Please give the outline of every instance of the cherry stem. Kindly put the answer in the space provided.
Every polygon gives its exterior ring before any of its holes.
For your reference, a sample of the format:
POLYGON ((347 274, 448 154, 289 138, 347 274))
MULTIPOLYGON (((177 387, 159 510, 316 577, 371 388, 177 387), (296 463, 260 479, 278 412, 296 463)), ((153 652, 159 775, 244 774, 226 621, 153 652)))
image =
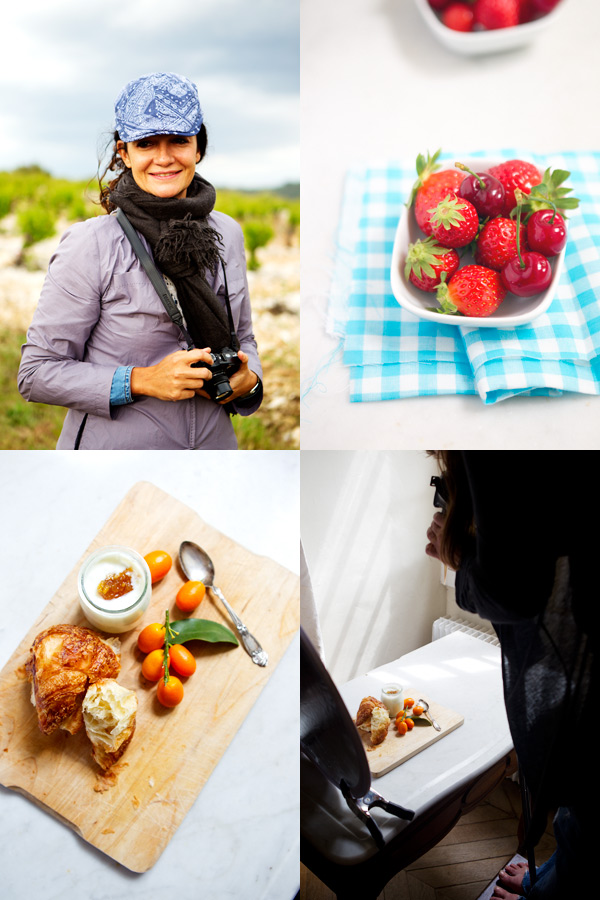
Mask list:
POLYGON ((523 194, 518 188, 515 191, 515 198, 517 202, 516 235, 517 251, 521 269, 525 269, 525 264, 520 251, 520 229, 523 194))
POLYGON ((484 190, 486 186, 482 178, 476 173, 463 164, 455 161, 455 167, 467 172, 475 178, 476 178, 479 183, 481 189, 484 190))
POLYGON ((551 219, 549 224, 553 226, 557 212, 558 212, 556 204, 554 203, 550 200, 547 201, 550 205, 553 211, 553 215, 551 219))

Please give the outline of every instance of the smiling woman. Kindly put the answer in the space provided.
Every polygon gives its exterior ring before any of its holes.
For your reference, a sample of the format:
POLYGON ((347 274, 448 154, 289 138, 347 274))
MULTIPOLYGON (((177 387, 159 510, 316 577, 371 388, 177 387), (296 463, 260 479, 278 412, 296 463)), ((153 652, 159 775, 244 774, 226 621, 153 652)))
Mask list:
POLYGON ((234 449, 237 445, 229 415, 254 413, 262 399, 261 367, 252 328, 242 231, 230 217, 214 211, 216 190, 195 171, 206 151, 207 137, 195 84, 174 73, 155 73, 128 83, 116 101, 113 155, 100 180, 100 201, 108 214, 69 228, 52 258, 42 294, 24 345, 18 385, 25 399, 69 407, 57 448, 64 449, 234 449), (107 185, 102 182, 109 171, 116 175, 107 185))

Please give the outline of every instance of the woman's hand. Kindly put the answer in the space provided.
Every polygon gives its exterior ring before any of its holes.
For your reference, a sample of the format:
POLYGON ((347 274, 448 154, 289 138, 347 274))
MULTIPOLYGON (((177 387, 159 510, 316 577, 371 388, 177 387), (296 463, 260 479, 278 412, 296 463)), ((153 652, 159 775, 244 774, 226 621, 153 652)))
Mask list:
POLYGON ((233 393, 230 397, 220 403, 222 404, 234 401, 236 398, 245 396, 258 383, 258 375, 248 368, 248 357, 241 349, 237 354, 242 363, 240 367, 230 378, 230 383, 233 393))
POLYGON ((175 401, 192 398, 196 393, 208 396, 202 389, 204 382, 212 377, 210 370, 203 366, 196 368, 191 367, 193 363, 202 362, 211 364, 210 348, 186 350, 177 351, 167 356, 156 365, 148 367, 133 367, 131 374, 130 389, 133 396, 140 395, 149 396, 168 401, 175 401))
POLYGON ((428 543, 425 550, 426 554, 441 561, 440 552, 441 534, 444 521, 443 513, 437 512, 434 515, 432 522, 427 532, 428 543))

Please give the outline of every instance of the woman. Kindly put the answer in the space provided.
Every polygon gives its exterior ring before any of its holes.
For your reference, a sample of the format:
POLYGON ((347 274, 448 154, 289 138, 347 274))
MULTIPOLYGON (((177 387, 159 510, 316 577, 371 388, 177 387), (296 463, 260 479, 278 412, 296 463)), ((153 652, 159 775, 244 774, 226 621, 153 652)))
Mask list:
POLYGON ((591 787, 597 776, 589 730, 593 718, 594 651, 596 628, 595 592, 595 512, 586 487, 598 466, 598 453, 436 451, 449 497, 445 515, 437 513, 427 533, 427 553, 456 569, 456 600, 460 607, 492 621, 501 642, 505 704, 515 750, 532 798, 531 824, 526 842, 534 846, 545 828, 548 812, 559 809, 554 821, 557 851, 533 879, 524 867, 507 867, 494 891, 493 898, 554 898, 586 896, 596 809, 591 787))
POLYGON ((52 259, 22 354, 18 385, 24 399, 69 407, 57 449, 235 449, 237 444, 229 414, 251 415, 262 401, 261 367, 252 328, 242 231, 230 217, 214 211, 215 189, 194 171, 206 151, 207 135, 195 85, 174 73, 154 73, 128 83, 116 100, 113 156, 107 170, 117 171, 117 177, 101 190, 101 202, 107 212, 123 211, 137 232, 183 315, 183 329, 171 319, 116 215, 99 216, 68 229, 52 259), (229 347, 234 362, 227 373, 233 394, 220 403, 210 398, 212 353, 218 353, 229 347), (231 334, 228 300, 235 334, 231 334))

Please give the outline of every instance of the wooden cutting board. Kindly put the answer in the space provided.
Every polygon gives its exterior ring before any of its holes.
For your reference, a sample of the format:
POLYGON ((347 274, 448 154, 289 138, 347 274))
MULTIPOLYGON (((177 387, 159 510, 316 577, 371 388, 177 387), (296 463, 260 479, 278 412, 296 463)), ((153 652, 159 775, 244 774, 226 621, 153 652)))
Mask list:
MULTIPOLYGON (((424 698, 429 704, 431 715, 441 727, 440 733, 431 726, 416 726, 404 736, 400 736, 392 720, 387 736, 381 744, 373 746, 368 732, 358 729, 365 749, 370 770, 373 776, 380 777, 433 744, 463 724, 464 720, 463 716, 436 703, 425 696, 424 698)), ((424 696, 413 689, 405 689, 405 695, 412 697, 424 696)))
MULTIPOLYGON (((156 862, 269 679, 299 626, 299 577, 268 558, 256 556, 202 521, 194 511, 150 483, 135 484, 80 559, 0 673, 0 783, 21 792, 67 824, 90 843, 132 871, 144 872, 156 862), (110 544, 124 544, 145 554, 157 548, 169 552, 175 563, 164 580, 154 585, 150 608, 132 632, 121 635, 121 672, 117 681, 138 693, 137 731, 119 766, 114 785, 99 776, 85 731, 72 737, 62 730, 45 737, 39 730, 24 669, 33 639, 42 630, 57 623, 88 625, 79 608, 76 577, 82 561, 93 549, 110 544), (216 582, 230 603, 270 656, 266 668, 254 665, 242 646, 193 642, 187 645, 197 659, 197 672, 184 682, 185 697, 180 705, 170 710, 158 704, 155 687, 140 676, 143 656, 137 648, 137 634, 146 623, 163 620, 166 607, 173 618, 184 618, 174 605, 175 596, 184 579, 175 560, 181 540, 194 540, 207 551, 215 564, 216 582)), ((213 619, 235 630, 220 602, 208 594, 192 616, 213 619)))

